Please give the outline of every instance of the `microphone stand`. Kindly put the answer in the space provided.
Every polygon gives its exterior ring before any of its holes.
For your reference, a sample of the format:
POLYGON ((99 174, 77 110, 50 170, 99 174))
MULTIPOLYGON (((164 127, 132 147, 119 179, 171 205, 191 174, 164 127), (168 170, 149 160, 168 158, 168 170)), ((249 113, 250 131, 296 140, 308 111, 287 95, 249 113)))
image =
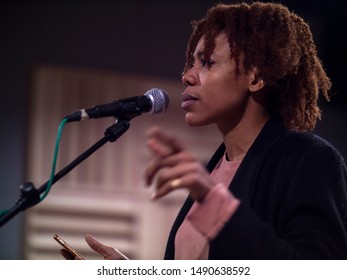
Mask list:
MULTIPOLYGON (((67 174, 79 164, 87 158, 106 143, 115 141, 129 129, 130 125, 129 120, 123 119, 122 120, 118 119, 117 122, 108 128, 106 130, 103 138, 102 138, 87 150, 84 152, 54 176, 52 181, 52 185, 67 174)), ((0 227, 1 227, 20 212, 39 203, 40 201, 40 194, 44 192, 47 189, 49 181, 48 181, 38 189, 30 182, 23 183, 20 187, 21 196, 18 200, 15 205, 4 214, 0 216, 0 227)))

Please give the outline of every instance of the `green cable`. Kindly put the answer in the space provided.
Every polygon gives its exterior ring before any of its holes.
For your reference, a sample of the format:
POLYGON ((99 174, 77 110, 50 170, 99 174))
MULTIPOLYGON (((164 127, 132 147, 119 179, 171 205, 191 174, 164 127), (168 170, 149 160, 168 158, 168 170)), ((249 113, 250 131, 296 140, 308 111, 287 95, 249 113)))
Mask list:
POLYGON ((55 147, 53 161, 52 166, 50 179, 47 185, 45 192, 41 195, 40 199, 41 201, 45 199, 45 198, 48 194, 52 186, 56 168, 57 157, 59 149, 59 145, 62 133, 63 128, 66 122, 67 122, 67 118, 64 118, 61 123, 58 129, 58 135, 57 135, 55 147))
POLYGON ((7 210, 0 210, 0 218, 3 214, 4 215, 10 210, 5 209, 7 210))
MULTIPOLYGON (((52 166, 50 179, 48 182, 45 192, 41 195, 40 200, 41 202, 47 196, 52 186, 55 173, 57 158, 58 153, 59 149, 59 145, 62 133, 63 128, 66 122, 67 122, 67 118, 64 118, 61 123, 58 129, 58 134, 56 140, 54 154, 52 166)), ((0 211, 0 216, 1 216, 5 214, 10 210, 8 209, 3 209, 1 210, 0 211)))

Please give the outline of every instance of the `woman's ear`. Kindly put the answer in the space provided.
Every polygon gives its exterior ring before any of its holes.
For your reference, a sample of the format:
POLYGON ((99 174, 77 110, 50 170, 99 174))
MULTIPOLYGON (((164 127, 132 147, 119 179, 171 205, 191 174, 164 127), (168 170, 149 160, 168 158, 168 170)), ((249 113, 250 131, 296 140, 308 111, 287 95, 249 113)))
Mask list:
POLYGON ((249 89, 250 92, 255 92, 260 90, 264 88, 265 84, 265 82, 258 76, 257 71, 258 70, 254 69, 250 76, 250 80, 249 89))

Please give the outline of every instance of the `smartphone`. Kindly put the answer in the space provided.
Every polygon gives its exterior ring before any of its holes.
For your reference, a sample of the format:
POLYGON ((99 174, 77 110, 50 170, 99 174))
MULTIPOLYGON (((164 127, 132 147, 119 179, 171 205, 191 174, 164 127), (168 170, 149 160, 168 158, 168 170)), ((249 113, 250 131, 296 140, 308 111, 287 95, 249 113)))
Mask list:
POLYGON ((71 254, 73 258, 77 257, 83 260, 85 259, 75 250, 68 244, 56 234, 53 237, 63 248, 71 254))

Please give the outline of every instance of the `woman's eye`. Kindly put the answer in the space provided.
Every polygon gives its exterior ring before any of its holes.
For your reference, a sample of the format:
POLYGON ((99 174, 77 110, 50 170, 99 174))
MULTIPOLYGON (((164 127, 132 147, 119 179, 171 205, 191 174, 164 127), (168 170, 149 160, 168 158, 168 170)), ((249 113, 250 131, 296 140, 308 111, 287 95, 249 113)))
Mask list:
POLYGON ((201 65, 204 67, 210 68, 214 63, 212 60, 201 59, 201 65))
MULTIPOLYGON (((202 58, 200 59, 199 60, 199 65, 201 65, 201 67, 205 68, 209 68, 215 63, 211 60, 207 60, 202 58)), ((195 66, 196 62, 196 60, 192 60, 189 64, 189 69, 193 68, 195 66)))

